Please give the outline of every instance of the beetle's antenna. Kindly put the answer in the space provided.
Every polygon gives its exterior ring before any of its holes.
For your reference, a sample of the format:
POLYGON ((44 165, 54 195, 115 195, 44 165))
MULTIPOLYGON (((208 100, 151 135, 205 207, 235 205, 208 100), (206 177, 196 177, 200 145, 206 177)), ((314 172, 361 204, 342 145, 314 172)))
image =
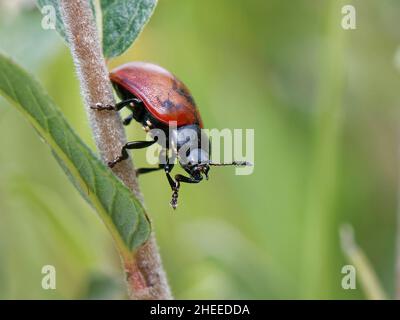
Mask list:
POLYGON ((234 161, 230 163, 214 163, 210 161, 208 164, 211 166, 253 166, 253 164, 249 162, 245 161, 234 161))

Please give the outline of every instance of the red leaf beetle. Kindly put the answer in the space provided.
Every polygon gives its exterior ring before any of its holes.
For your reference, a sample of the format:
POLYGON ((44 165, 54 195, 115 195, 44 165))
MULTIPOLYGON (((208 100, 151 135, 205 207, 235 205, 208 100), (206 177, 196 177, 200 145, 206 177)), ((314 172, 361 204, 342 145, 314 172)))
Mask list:
MULTIPOLYGON (((170 204, 175 209, 177 205, 178 193, 181 183, 199 183, 203 179, 202 174, 208 179, 209 166, 216 166, 231 165, 242 166, 251 165, 247 162, 236 162, 220 164, 210 162, 208 151, 202 149, 200 140, 204 138, 209 145, 208 138, 201 134, 203 123, 193 98, 187 87, 170 72, 159 66, 150 63, 138 62, 130 62, 110 71, 110 79, 121 101, 115 105, 103 105, 99 103, 90 108, 97 110, 113 110, 118 111, 127 106, 132 113, 122 121, 124 125, 129 125, 133 118, 140 123, 146 131, 153 129, 162 129, 169 142, 169 121, 175 121, 177 126, 175 143, 167 146, 164 151, 167 155, 170 148, 177 155, 184 144, 189 141, 184 133, 187 128, 196 133, 198 138, 186 153, 187 158, 184 162, 178 155, 178 160, 183 169, 188 173, 189 177, 179 174, 175 175, 175 180, 171 177, 170 173, 174 165, 167 159, 166 163, 160 163, 159 167, 149 168, 140 168, 136 171, 138 175, 158 170, 163 169, 173 192, 170 204)), ((135 141, 126 143, 122 148, 120 155, 108 163, 109 167, 113 167, 119 162, 128 158, 127 149, 139 149, 148 147, 158 141, 154 137, 152 141, 135 141)))

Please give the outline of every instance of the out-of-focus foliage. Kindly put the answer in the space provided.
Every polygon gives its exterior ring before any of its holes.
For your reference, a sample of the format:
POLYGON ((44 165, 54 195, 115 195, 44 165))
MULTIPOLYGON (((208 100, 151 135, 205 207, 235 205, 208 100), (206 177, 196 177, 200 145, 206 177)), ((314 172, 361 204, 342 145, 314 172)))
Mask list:
MULTIPOLYGON (((151 214, 164 262, 175 296, 181 298, 365 298, 360 286, 355 290, 342 290, 341 285, 341 269, 347 262, 340 248, 338 229, 344 221, 353 224, 359 246, 364 250, 389 296, 394 294, 394 251, 397 202, 399 72, 398 63, 400 3, 394 0, 353 0, 357 15, 357 30, 344 31, 341 27, 341 1, 219 0, 161 0, 150 22, 134 47, 111 63, 110 68, 127 61, 142 60, 155 62, 174 72, 189 86, 197 101, 207 128, 255 128, 255 172, 249 176, 235 176, 232 168, 213 168, 208 182, 182 187, 180 208, 174 213, 169 206, 170 190, 163 174, 155 173, 140 178, 148 209, 151 214)), ((48 151, 18 113, 0 100, 0 298, 39 298, 124 297, 124 289, 117 280, 122 278, 119 261, 109 237, 95 215, 69 183, 48 151), (41 267, 51 263, 57 267, 57 290, 42 290, 41 285, 41 267)), ((54 32, 40 29, 40 13, 22 12, 12 18, 2 11, 0 22, 0 47, 38 75, 69 120, 88 144, 93 145, 69 53, 54 32)), ((137 125, 127 129, 130 138, 141 139, 145 135, 137 125)), ((144 166, 144 152, 135 152, 135 165, 144 166)))

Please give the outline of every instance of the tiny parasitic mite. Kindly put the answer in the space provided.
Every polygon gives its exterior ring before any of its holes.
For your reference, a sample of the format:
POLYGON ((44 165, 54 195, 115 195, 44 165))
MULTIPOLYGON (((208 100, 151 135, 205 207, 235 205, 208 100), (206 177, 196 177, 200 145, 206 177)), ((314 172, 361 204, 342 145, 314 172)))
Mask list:
MULTIPOLYGON (((223 166, 230 165, 241 166, 252 165, 248 162, 216 163, 211 162, 207 150, 201 145, 210 144, 207 137, 202 133, 203 123, 193 98, 187 87, 170 72, 159 66, 150 63, 140 62, 130 62, 110 71, 110 79, 121 101, 115 105, 104 105, 100 103, 90 107, 96 110, 113 110, 118 111, 127 106, 132 113, 122 121, 124 125, 129 125, 133 118, 140 123, 146 131, 153 129, 161 129, 169 141, 169 124, 172 120, 176 123, 175 142, 168 144, 163 152, 168 156, 170 148, 177 156, 180 150, 187 143, 191 144, 186 153, 186 162, 178 156, 178 161, 184 170, 188 173, 189 177, 179 174, 175 175, 175 180, 171 177, 170 173, 173 168, 174 163, 167 160, 165 164, 160 163, 158 167, 137 169, 137 175, 163 169, 173 192, 170 204, 175 210, 177 206, 178 194, 180 183, 199 183, 203 178, 203 174, 208 179, 209 166, 223 166), (197 133, 195 141, 188 141, 187 130, 197 133)), ((139 149, 148 147, 157 142, 157 137, 153 137, 153 141, 135 141, 126 143, 122 148, 121 154, 107 164, 112 168, 119 162, 128 158, 127 149, 139 149)))

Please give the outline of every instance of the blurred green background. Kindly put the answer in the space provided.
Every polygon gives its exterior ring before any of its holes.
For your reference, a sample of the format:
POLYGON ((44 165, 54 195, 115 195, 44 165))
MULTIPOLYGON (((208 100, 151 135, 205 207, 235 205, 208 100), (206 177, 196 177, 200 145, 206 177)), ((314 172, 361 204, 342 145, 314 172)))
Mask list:
MULTIPOLYGON (((156 233, 166 271, 175 297, 187 299, 281 299, 285 298, 356 299, 367 298, 358 281, 356 290, 343 290, 341 268, 348 262, 341 249, 338 229, 344 223, 350 223, 354 228, 357 241, 368 257, 389 297, 393 297, 395 289, 395 248, 399 161, 398 146, 400 47, 400 3, 396 0, 321 1, 309 0, 160 0, 153 17, 136 43, 126 54, 110 62, 110 68, 131 60, 153 61, 172 71, 188 85, 197 101, 207 128, 255 128, 255 172, 249 176, 235 176, 232 168, 213 169, 208 182, 182 188, 180 208, 175 212, 169 207, 170 189, 162 172, 141 177, 140 182, 156 233), (341 28, 341 8, 343 4, 354 4, 357 15, 357 29, 345 31, 341 28)), ((46 146, 18 112, 0 99, 0 299, 44 299, 125 298, 125 292, 119 258, 103 225, 69 182, 46 146), (57 268, 57 290, 41 289, 41 267, 48 263, 57 268)), ((35 8, 19 7, 11 1, 0 1, 0 48, 37 76, 82 138, 94 148, 69 50, 55 32, 41 29, 41 14, 35 8)), ((130 138, 145 137, 137 126, 126 129, 130 138)), ((136 166, 143 166, 145 151, 134 154, 136 166)))

